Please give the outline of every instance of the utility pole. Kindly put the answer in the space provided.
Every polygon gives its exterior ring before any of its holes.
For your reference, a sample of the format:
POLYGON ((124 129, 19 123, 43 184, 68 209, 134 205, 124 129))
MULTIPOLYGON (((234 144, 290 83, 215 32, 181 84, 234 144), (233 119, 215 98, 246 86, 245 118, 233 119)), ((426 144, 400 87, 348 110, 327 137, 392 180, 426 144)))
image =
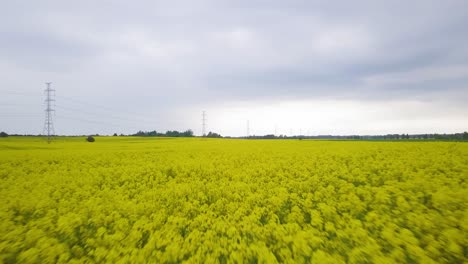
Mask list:
POLYGON ((202 113, 202 136, 205 137, 206 135, 206 114, 204 110, 202 113))
POLYGON ((54 112, 53 106, 53 102, 55 102, 54 95, 55 97, 55 90, 51 88, 51 82, 46 82, 47 87, 44 91, 44 92, 46 96, 45 102, 46 106, 45 113, 44 130, 44 134, 47 134, 47 141, 49 145, 52 140, 52 136, 55 134, 52 116, 52 112, 54 112))

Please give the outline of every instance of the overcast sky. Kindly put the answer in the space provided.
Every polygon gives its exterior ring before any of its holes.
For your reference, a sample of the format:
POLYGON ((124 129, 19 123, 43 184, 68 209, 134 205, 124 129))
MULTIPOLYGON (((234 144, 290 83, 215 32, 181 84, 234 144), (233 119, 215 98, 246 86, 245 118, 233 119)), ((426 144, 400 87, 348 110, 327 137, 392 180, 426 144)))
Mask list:
POLYGON ((55 133, 60 134, 90 134, 133 133, 139 130, 194 130, 195 134, 201 134, 202 110, 207 113, 207 130, 233 136, 245 136, 249 119, 251 134, 338 134, 447 133, 468 131, 468 1, 417 1, 262 1, 258 0, 214 1, 18 1, 2 1, 0 13, 0 129, 9 133, 42 133, 44 120, 44 82, 51 82, 56 94, 55 133))

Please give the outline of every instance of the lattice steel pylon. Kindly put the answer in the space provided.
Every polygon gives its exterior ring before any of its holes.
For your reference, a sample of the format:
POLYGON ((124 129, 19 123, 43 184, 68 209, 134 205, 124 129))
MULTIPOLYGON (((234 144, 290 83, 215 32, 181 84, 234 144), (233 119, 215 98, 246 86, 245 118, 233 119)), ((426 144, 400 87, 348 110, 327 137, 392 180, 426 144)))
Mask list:
POLYGON ((55 134, 53 121, 52 114, 55 111, 54 106, 55 98, 54 100, 55 94, 55 90, 51 88, 51 82, 47 82, 46 84, 47 86, 44 92, 46 96, 45 103, 46 107, 45 112, 45 117, 43 133, 47 135, 47 142, 50 144, 52 140, 53 135, 55 134))
POLYGON ((204 110, 202 113, 202 136, 205 137, 206 135, 206 121, 207 121, 206 117, 206 113, 204 110))

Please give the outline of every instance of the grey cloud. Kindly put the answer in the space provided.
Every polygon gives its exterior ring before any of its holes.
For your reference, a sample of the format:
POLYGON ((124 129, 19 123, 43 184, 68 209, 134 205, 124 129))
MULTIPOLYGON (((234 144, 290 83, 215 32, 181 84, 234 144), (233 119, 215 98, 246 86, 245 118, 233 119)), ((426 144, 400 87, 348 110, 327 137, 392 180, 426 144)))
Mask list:
POLYGON ((390 100, 396 98, 412 98, 420 100, 465 100, 468 93, 466 73, 435 79, 420 72, 425 69, 452 69, 456 67, 468 67, 468 36, 466 32, 468 2, 464 1, 250 1, 142 1, 135 3, 124 1, 81 1, 77 2, 49 1, 32 2, 19 0, 4 3, 0 12, 0 68, 8 73, 9 78, 0 81, 1 86, 30 93, 40 88, 40 82, 51 80, 56 83, 60 94, 120 109, 123 104, 144 113, 159 113, 182 106, 208 104, 214 100, 223 101, 277 99, 293 97, 306 98, 328 97, 361 100, 390 100), (416 79, 411 73, 419 73, 416 79))

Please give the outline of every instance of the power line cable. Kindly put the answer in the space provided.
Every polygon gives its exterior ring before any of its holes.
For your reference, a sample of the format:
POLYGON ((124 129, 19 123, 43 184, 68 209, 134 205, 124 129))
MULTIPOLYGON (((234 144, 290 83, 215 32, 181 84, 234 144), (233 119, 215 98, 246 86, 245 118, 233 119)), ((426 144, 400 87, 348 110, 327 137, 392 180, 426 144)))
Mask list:
MULTIPOLYGON (((161 123, 156 121, 154 116, 146 116, 143 114, 129 112, 127 109, 124 113, 121 109, 119 109, 115 108, 115 109, 110 108, 110 107, 99 105, 70 98, 62 96, 57 96, 63 99, 67 100, 73 104, 84 105, 89 106, 101 109, 96 111, 105 111, 112 112, 114 115, 117 111, 118 113, 119 117, 114 116, 115 119, 128 120, 132 121, 134 120, 138 120, 142 122, 150 122, 155 124, 159 124, 161 123)), ((175 124, 181 124, 184 122, 177 120, 172 119, 171 118, 170 123, 175 124)), ((75 110, 82 112, 82 110, 75 110)))
POLYGON ((135 127, 135 125, 131 126, 122 124, 111 123, 106 121, 102 121, 86 119, 74 117, 59 115, 57 115, 56 118, 60 120, 72 120, 90 124, 94 124, 105 125, 114 129, 117 128, 123 128, 128 130, 139 131, 143 129, 140 127, 135 127))
MULTIPOLYGON (((144 123, 161 124, 157 122, 156 122, 154 118, 150 120, 143 117, 130 117, 126 118, 126 117, 120 115, 118 116, 106 113, 104 118, 107 118, 119 120, 129 122, 144 123)), ((56 106, 56 107, 65 111, 71 112, 73 113, 91 115, 96 116, 96 112, 88 111, 84 111, 76 108, 70 107, 65 107, 60 105, 56 106)))
MULTIPOLYGON (((90 106, 101 109, 101 110, 113 112, 121 112, 122 110, 123 109, 115 108, 111 108, 111 107, 94 104, 89 102, 80 100, 66 96, 60 95, 56 95, 55 98, 65 99, 66 100, 75 104, 85 105, 90 106)), ((140 113, 130 112, 126 108, 125 112, 127 113, 121 113, 119 114, 130 115, 137 115, 137 117, 133 116, 131 118, 133 119, 138 118, 149 119, 154 120, 154 117, 151 117, 147 116, 147 117, 140 113)), ((34 95, 23 93, 22 92, 8 91, 2 92, 2 93, 21 96, 30 96, 34 97, 41 96, 40 94, 34 95)), ((77 111, 82 111, 81 109, 77 111)), ((150 120, 145 120, 148 121, 150 120)))
POLYGON ((4 95, 10 95, 21 96, 38 97, 43 95, 41 94, 29 94, 21 92, 15 91, 0 91, 1 94, 4 95))
MULTIPOLYGON (((119 116, 106 114, 103 118, 108 119, 112 119, 139 124, 144 123, 161 124, 155 121, 155 116, 145 116, 141 114, 137 113, 132 113, 126 110, 122 114, 122 109, 113 108, 106 106, 99 105, 66 96, 60 95, 56 95, 55 97, 66 101, 75 105, 84 105, 88 107, 90 106, 96 109, 95 111, 85 111, 72 107, 65 107, 61 105, 55 105, 55 101, 51 102, 53 106, 58 108, 70 112, 68 113, 81 114, 86 113, 90 115, 95 115, 92 117, 96 118, 96 111, 99 111, 106 111, 114 113, 118 112, 119 116)), ((56 117, 61 118, 70 119, 88 123, 97 124, 108 125, 122 127, 129 127, 128 124, 114 124, 104 121, 91 120, 87 118, 85 119, 68 115, 55 115, 56 117)), ((27 94, 22 92, 12 91, 2 91, 1 93, 20 96, 37 97, 43 95, 37 94, 27 94)), ((35 117, 35 114, 27 114, 23 117, 35 117)), ((175 120, 171 120, 171 123, 182 123, 181 121, 175 120)), ((13 114, 8 114, 7 117, 20 116, 13 114)), ((16 103, 14 104, 10 103, 10 105, 17 105, 16 103)), ((157 130, 165 130, 161 128, 157 130)), ((43 105, 47 105, 44 102, 43 105)))
MULTIPOLYGON (((77 104, 85 105, 90 106, 101 109, 101 110, 113 112, 121 112, 122 110, 121 108, 117 108, 100 105, 92 103, 86 101, 82 101, 74 98, 72 98, 65 96, 58 96, 59 98, 64 99, 70 102, 77 104)), ((126 114, 125 112, 124 114, 131 115, 135 115, 141 117, 145 117, 144 114, 128 111, 128 109, 125 109, 126 114)), ((155 118, 153 117, 147 117, 150 118, 155 118)))

